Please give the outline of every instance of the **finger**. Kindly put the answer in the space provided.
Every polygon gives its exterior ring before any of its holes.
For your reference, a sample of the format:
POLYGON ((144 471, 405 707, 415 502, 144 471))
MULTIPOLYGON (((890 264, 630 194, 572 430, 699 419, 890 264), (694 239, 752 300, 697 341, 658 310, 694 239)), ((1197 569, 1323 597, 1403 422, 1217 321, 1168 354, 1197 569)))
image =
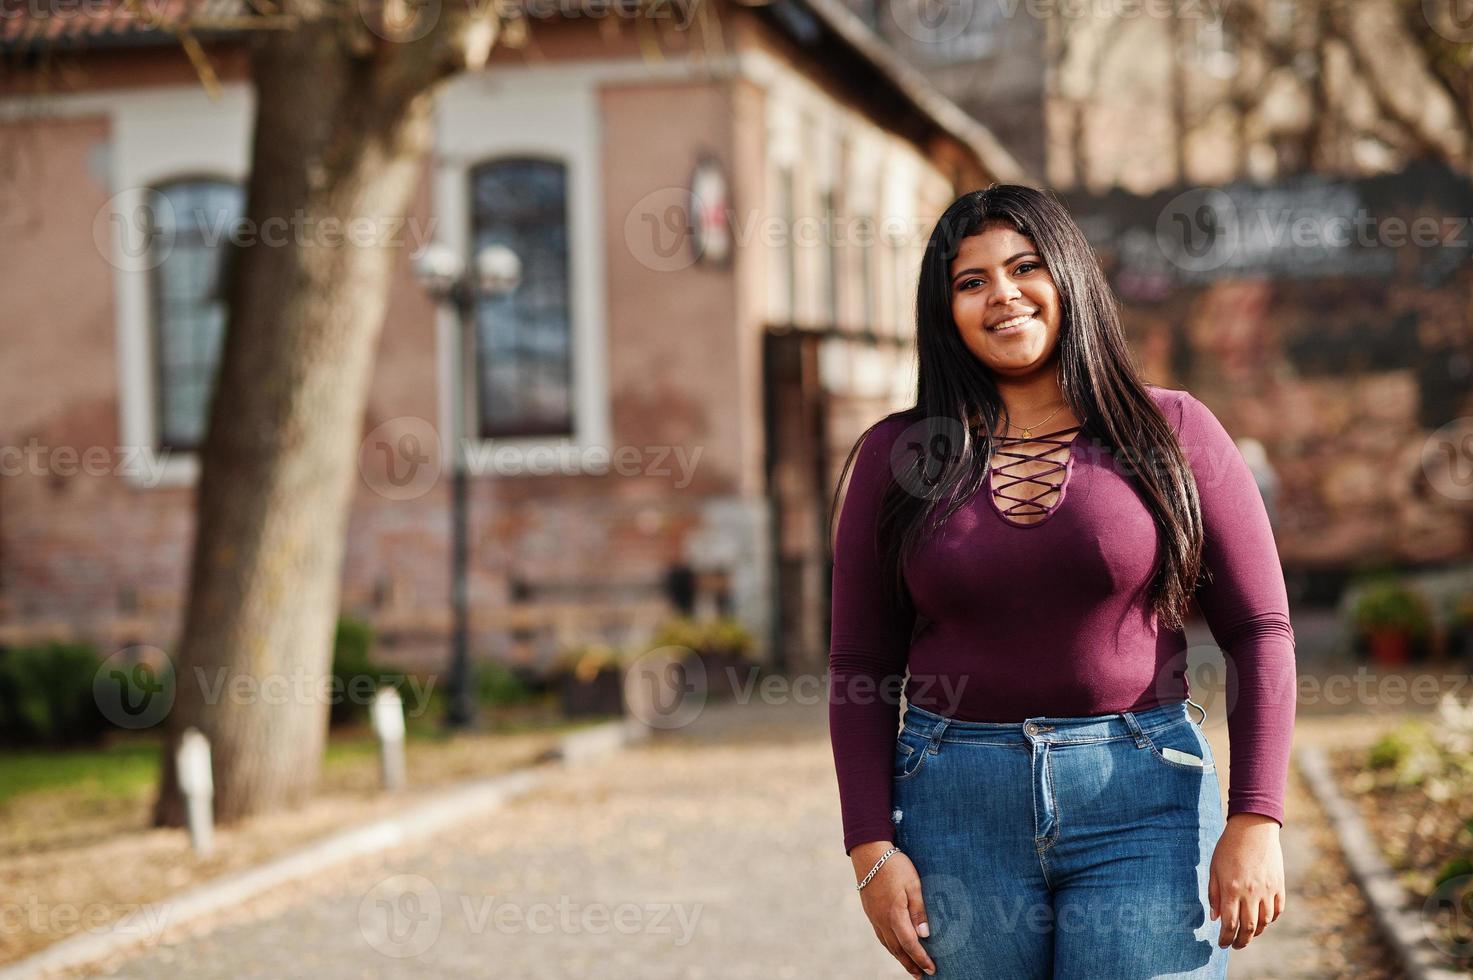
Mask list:
POLYGON ((1211 913, 1211 920, 1216 921, 1219 915, 1219 907, 1220 892, 1217 874, 1213 871, 1209 877, 1209 902, 1211 913))
POLYGON ((1270 922, 1269 907, 1269 902, 1272 900, 1266 897, 1259 900, 1257 910, 1257 925, 1254 934, 1255 937, 1261 934, 1270 922))
POLYGON ((1233 947, 1239 949, 1246 947, 1253 937, 1256 927, 1257 905, 1250 897, 1245 897, 1240 901, 1239 924, 1237 937, 1233 947))
POLYGON ((1276 921, 1283 913, 1286 901, 1283 891, 1276 891, 1274 897, 1274 911, 1271 921, 1276 921))
POLYGON ((899 916, 896 926, 896 938, 909 960, 928 974, 934 974, 935 966, 921 944, 908 911, 899 916))
MULTIPOLYGON (((910 920, 917 936, 923 939, 931 937, 929 921, 921 887, 918 880, 911 883, 907 890, 910 920)), ((918 940, 914 946, 919 955, 912 954, 917 963, 930 974, 935 972, 935 963, 918 940)))
POLYGON ((914 962, 901 945, 896 937, 892 935, 885 943, 886 947, 907 972, 914 977, 920 978, 923 974, 919 966, 914 962))
POLYGON ((906 890, 909 906, 910 920, 918 935, 922 938, 929 938, 930 932, 928 918, 921 888, 918 881, 913 881, 906 890))
POLYGON ((1238 912, 1239 906, 1233 894, 1223 894, 1219 901, 1219 913, 1221 925, 1218 943, 1218 947, 1226 947, 1230 945, 1235 937, 1238 929, 1238 912))

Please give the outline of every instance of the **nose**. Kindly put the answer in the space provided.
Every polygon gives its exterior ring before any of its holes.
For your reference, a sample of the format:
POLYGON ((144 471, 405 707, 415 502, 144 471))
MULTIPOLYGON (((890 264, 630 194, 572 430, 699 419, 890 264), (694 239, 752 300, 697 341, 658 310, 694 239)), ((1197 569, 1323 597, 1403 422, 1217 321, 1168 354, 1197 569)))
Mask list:
POLYGON ((1010 303, 1016 298, 1021 296, 1021 292, 1008 276, 997 277, 995 288, 993 292, 992 301, 994 305, 1006 305, 1010 303))

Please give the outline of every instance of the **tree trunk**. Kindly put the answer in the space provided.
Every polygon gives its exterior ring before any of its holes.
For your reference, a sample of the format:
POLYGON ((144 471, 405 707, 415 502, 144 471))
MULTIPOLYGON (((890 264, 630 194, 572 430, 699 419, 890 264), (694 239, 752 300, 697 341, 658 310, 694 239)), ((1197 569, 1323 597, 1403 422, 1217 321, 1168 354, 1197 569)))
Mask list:
POLYGON ((202 454, 187 612, 175 664, 177 690, 154 817, 157 825, 182 825, 184 810, 172 759, 184 727, 198 726, 212 744, 216 818, 221 823, 296 804, 315 789, 326 737, 332 640, 338 611, 345 529, 372 361, 385 312, 393 251, 409 238, 398 225, 412 195, 431 130, 430 84, 405 84, 405 73, 347 49, 342 28, 329 20, 258 37, 252 63, 257 99, 246 229, 259 229, 262 237, 237 249, 228 287, 229 323, 202 454), (344 238, 351 219, 372 221, 381 241, 366 247, 344 238), (326 218, 342 222, 336 238, 320 224, 326 218))

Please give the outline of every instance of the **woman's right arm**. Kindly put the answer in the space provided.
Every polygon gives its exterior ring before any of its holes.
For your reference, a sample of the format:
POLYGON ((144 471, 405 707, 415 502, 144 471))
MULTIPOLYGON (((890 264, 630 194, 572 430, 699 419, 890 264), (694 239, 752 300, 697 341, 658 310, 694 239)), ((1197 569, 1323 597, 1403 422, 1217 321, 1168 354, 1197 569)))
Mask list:
POLYGON ((832 627, 829 660, 829 724, 839 788, 846 855, 860 844, 890 841, 894 830, 890 817, 892 764, 899 719, 899 701, 915 614, 907 601, 893 607, 875 533, 882 498, 892 478, 891 458, 906 459, 896 440, 908 428, 904 418, 884 420, 866 436, 855 458, 841 510, 835 543, 832 582, 832 627))
MULTIPOLYGON (((834 556, 829 684, 830 733, 838 777, 846 852, 850 855, 858 882, 890 847, 894 829, 890 819, 892 763, 899 718, 899 702, 915 614, 907 601, 892 605, 875 532, 882 498, 892 478, 891 459, 906 460, 905 449, 894 443, 908 427, 903 420, 885 419, 869 433, 858 451, 841 511, 834 556)), ((919 875, 907 856, 901 852, 893 854, 860 892, 861 903, 879 941, 914 978, 935 973, 935 963, 920 941, 930 933, 919 875)))

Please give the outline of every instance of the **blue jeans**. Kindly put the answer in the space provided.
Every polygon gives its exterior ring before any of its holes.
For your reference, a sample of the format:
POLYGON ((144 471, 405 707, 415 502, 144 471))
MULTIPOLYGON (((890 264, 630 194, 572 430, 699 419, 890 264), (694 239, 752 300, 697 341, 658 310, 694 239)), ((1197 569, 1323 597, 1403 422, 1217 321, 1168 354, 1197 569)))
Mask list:
POLYGON ((894 841, 918 868, 931 935, 921 943, 936 963, 936 980, 1059 978, 1066 980, 1137 980, 1160 977, 1225 978, 1230 949, 1217 946, 1222 923, 1209 918, 1208 882, 1211 857, 1225 824, 1215 764, 1207 738, 1185 699, 1141 711, 1072 718, 1037 716, 1020 723, 962 722, 907 704, 895 749, 892 774, 894 841))

